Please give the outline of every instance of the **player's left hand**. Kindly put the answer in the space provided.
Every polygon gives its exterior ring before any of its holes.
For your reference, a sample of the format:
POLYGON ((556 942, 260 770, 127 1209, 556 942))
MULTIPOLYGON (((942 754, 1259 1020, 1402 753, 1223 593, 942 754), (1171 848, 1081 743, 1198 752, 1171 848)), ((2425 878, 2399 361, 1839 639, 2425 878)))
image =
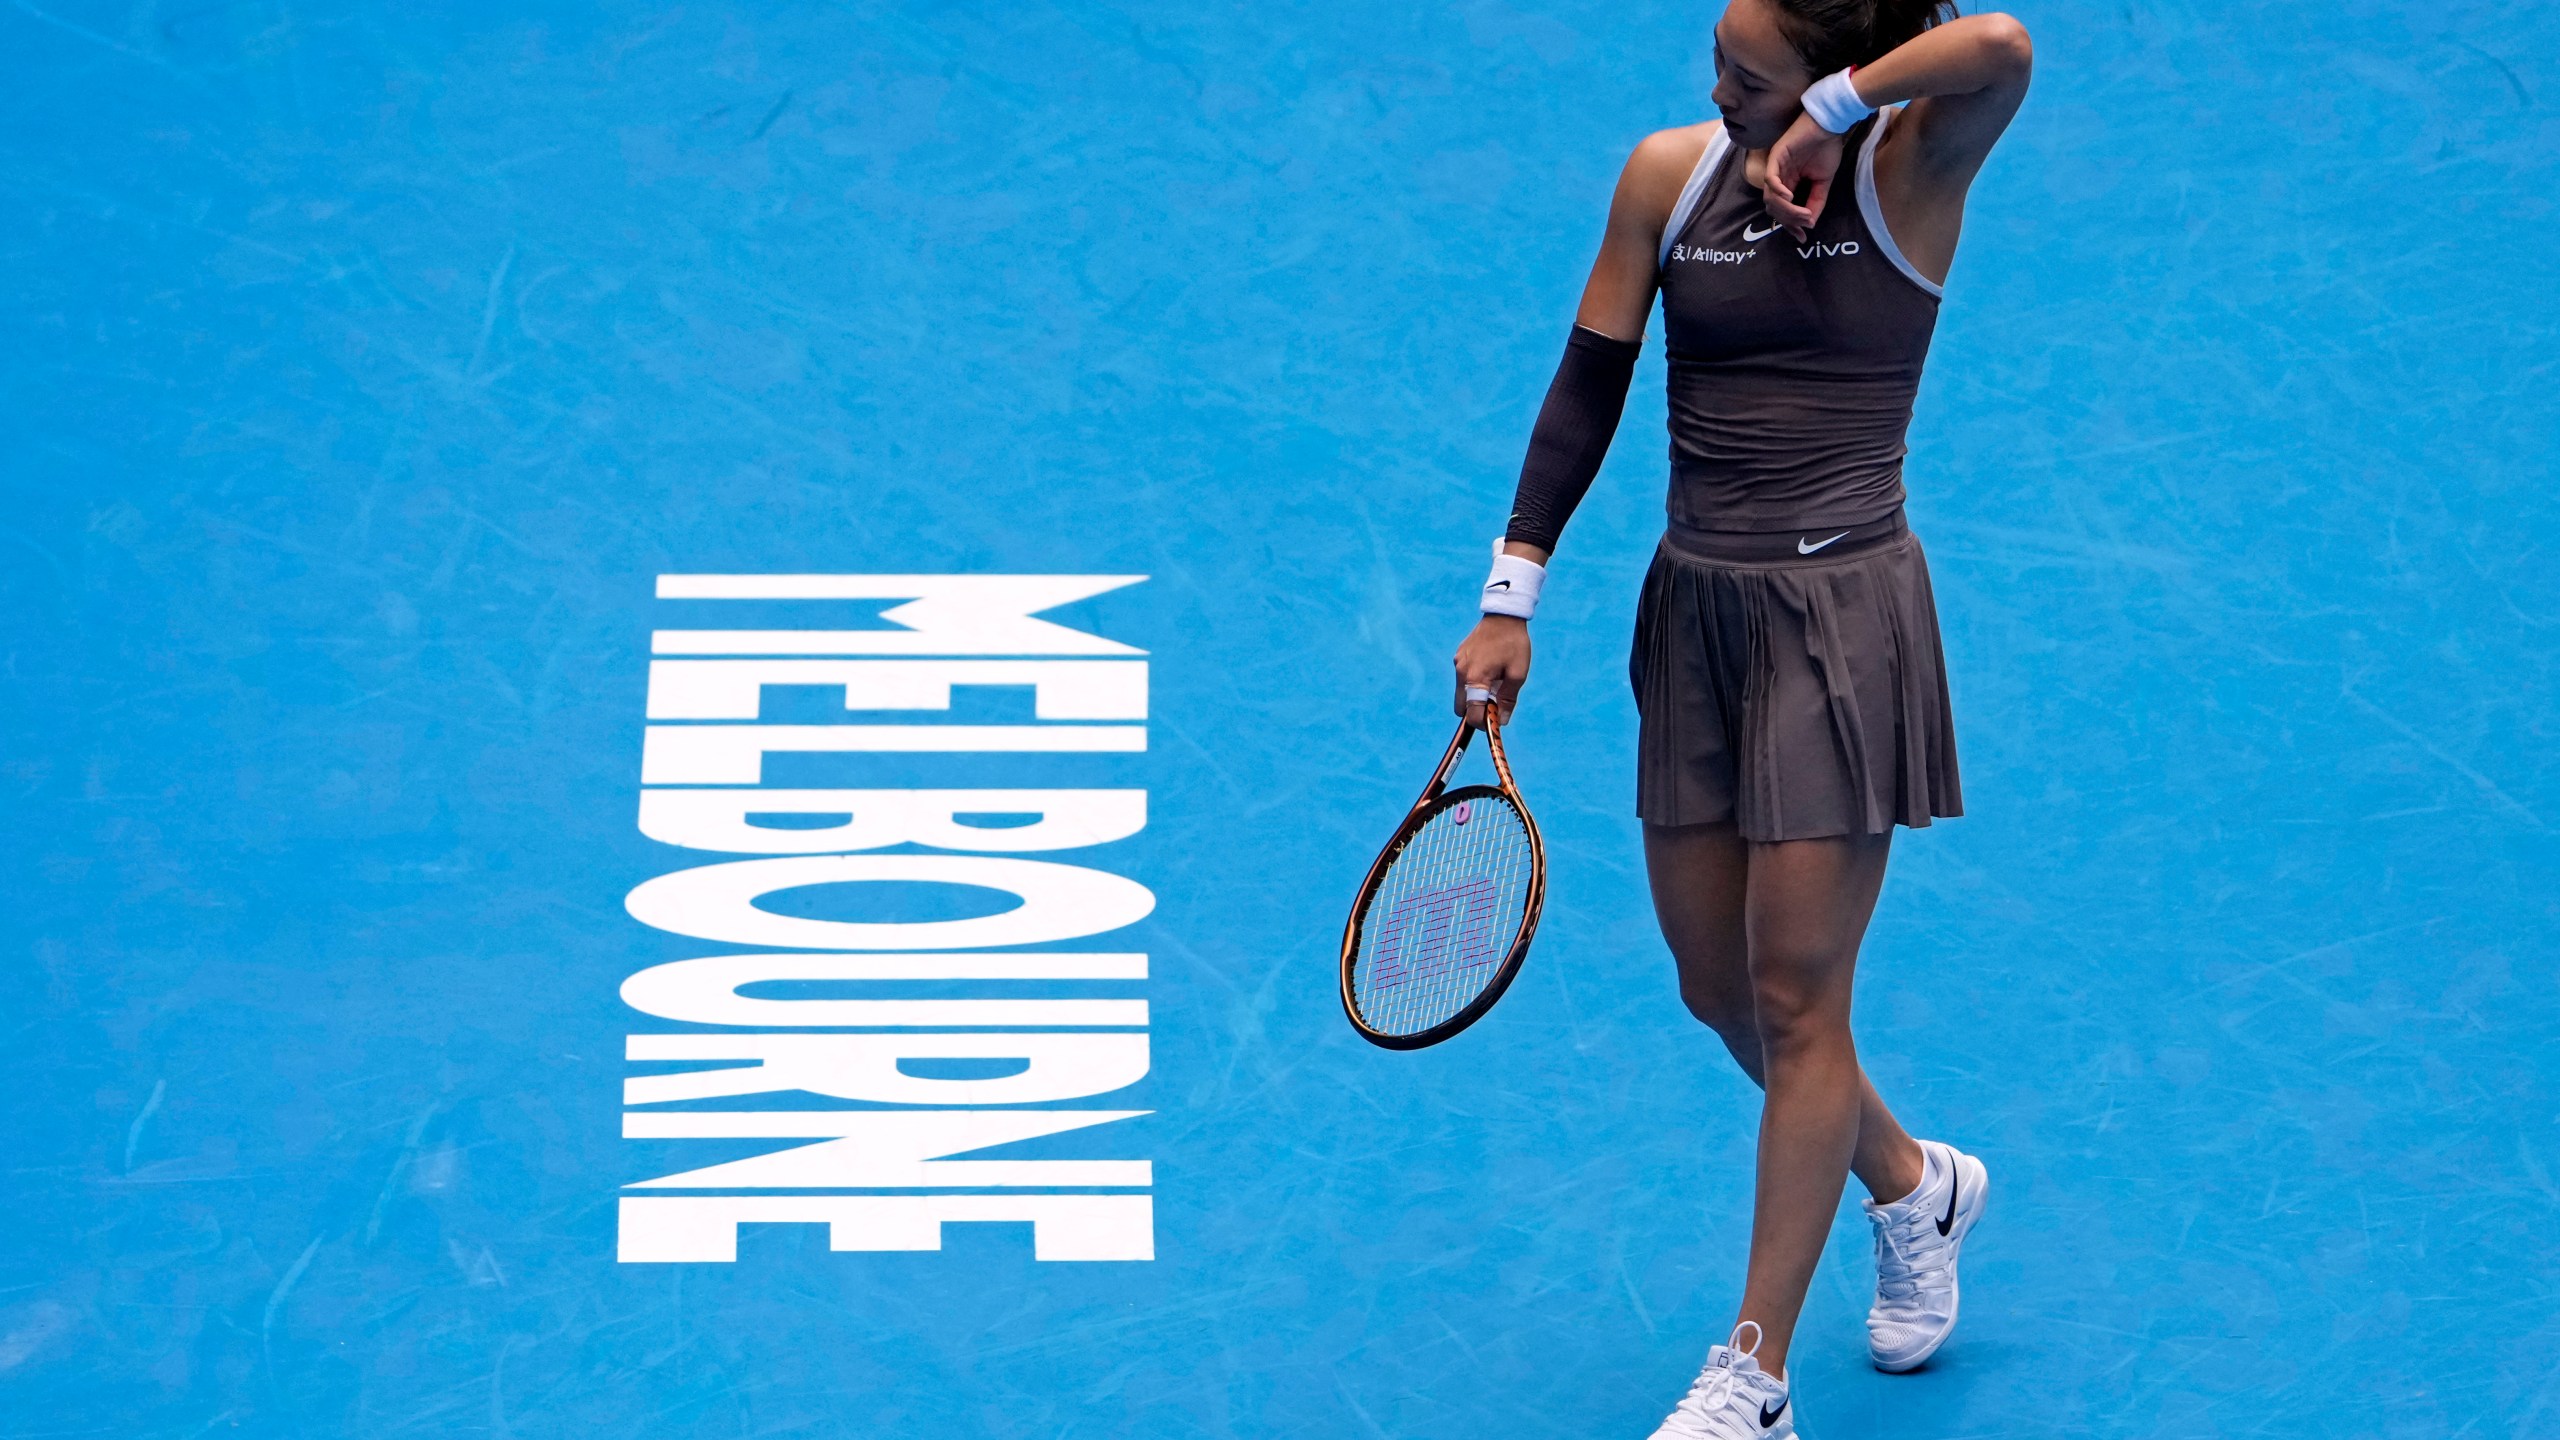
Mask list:
POLYGON ((1765 208, 1770 217, 1788 228, 1798 241, 1803 241, 1824 210, 1832 183, 1844 155, 1844 136, 1826 131, 1809 117, 1800 113, 1785 135, 1768 151, 1762 181, 1765 208), (1804 198, 1800 201, 1795 198, 1801 190, 1804 198))

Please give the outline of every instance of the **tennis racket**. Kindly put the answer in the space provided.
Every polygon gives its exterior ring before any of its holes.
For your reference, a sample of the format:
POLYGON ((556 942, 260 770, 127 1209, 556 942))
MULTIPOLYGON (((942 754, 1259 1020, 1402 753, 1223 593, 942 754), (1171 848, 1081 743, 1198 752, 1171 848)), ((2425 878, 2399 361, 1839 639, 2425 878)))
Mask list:
POLYGON ((1513 782, 1499 733, 1500 709, 1488 688, 1469 686, 1465 698, 1485 704, 1483 729, 1498 784, 1446 786, 1475 729, 1462 720, 1432 778, 1367 874, 1352 909, 1341 948, 1341 995, 1347 1018, 1362 1037, 1387 1049, 1414 1050, 1451 1038, 1483 1016, 1504 993, 1523 962, 1542 909, 1546 869, 1542 840, 1513 782))

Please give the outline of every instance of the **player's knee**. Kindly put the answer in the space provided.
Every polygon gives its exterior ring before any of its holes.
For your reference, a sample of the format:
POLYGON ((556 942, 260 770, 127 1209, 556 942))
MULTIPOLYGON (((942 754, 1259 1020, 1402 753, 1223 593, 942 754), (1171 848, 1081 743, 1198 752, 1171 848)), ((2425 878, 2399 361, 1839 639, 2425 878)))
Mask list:
POLYGON ((1725 1037, 1748 1037, 1754 1033, 1755 1026, 1753 998, 1747 987, 1726 983, 1718 983, 1683 975, 1679 993, 1685 1006, 1698 1021, 1725 1037))
POLYGON ((1764 1053, 1777 1057, 1806 1050, 1846 1036, 1846 1013, 1829 986, 1805 983, 1792 976, 1756 977, 1753 988, 1753 1023, 1764 1053))

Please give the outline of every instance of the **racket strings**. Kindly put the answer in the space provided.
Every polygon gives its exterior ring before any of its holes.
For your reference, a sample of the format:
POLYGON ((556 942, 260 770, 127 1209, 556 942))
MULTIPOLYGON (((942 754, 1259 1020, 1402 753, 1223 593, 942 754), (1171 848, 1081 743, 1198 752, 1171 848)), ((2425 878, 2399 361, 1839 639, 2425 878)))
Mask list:
POLYGON ((1535 862, 1526 823, 1506 797, 1477 796, 1440 810, 1417 830, 1392 862, 1368 908, 1354 967, 1354 998, 1363 1019, 1379 1034, 1411 1034, 1442 1023, 1464 1009, 1496 979, 1523 925, 1535 862))

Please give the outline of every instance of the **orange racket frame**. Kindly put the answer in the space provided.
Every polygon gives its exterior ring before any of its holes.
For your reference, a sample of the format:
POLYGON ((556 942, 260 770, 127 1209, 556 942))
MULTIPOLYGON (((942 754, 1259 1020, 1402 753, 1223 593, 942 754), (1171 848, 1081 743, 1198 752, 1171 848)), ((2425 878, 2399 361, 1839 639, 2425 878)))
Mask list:
POLYGON ((1451 1038, 1481 1018, 1505 993, 1522 965, 1541 916, 1546 885, 1546 858, 1541 834, 1514 781, 1500 735, 1500 708, 1489 689, 1469 686, 1465 698, 1484 704, 1484 732, 1498 784, 1447 790, 1447 783, 1477 728, 1463 718, 1432 777, 1367 873, 1350 912, 1341 946, 1339 981, 1344 1014, 1361 1038, 1387 1049, 1408 1050, 1423 1048, 1451 1038), (1499 796, 1515 808, 1526 830, 1530 851, 1530 875, 1521 927, 1494 976, 1476 996, 1448 1019, 1418 1032, 1390 1033, 1373 1029, 1362 1016, 1354 992, 1354 972, 1369 911, 1392 864, 1419 830, 1441 811, 1476 797, 1499 796))

